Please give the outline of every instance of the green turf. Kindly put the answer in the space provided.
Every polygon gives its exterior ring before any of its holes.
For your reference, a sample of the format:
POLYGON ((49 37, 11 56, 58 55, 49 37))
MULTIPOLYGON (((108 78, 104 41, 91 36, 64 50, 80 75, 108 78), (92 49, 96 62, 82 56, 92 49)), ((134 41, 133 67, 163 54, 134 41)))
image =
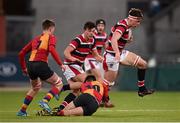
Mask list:
MULTIPOLYGON (((92 122, 99 122, 97 121, 106 122, 111 121, 115 122, 122 121, 129 121, 127 122, 136 121, 158 121, 165 122, 180 121, 180 92, 157 92, 150 96, 142 97, 144 98, 138 97, 136 92, 111 92, 110 95, 111 98, 116 107, 114 108, 109 109, 105 108, 99 108, 97 112, 92 116, 84 117, 83 116, 79 117, 74 117, 76 116, 70 117, 46 116, 42 117, 38 116, 35 115, 36 111, 40 109, 38 106, 38 100, 39 100, 43 97, 44 93, 39 93, 37 97, 33 101, 29 107, 28 111, 27 111, 29 115, 28 117, 20 117, 16 116, 16 113, 20 107, 25 94, 25 92, 6 92, 0 91, 0 122, 5 122, 3 121, 10 122, 14 121, 29 122, 37 121, 42 122, 42 121, 51 122, 75 122, 73 121, 80 122, 78 121, 85 122, 87 121, 92 122)), ((56 100, 53 100, 49 103, 52 107, 59 104, 56 100)), ((61 101, 63 97, 64 99, 65 94, 61 94, 61 101)))

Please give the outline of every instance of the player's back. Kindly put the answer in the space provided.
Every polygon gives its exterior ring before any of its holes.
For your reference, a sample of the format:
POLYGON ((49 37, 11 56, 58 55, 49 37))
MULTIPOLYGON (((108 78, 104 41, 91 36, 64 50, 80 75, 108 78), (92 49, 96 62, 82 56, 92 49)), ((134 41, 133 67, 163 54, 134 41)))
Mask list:
POLYGON ((83 93, 87 93, 91 95, 96 98, 97 101, 100 102, 101 102, 104 92, 104 88, 102 84, 103 83, 101 83, 97 81, 93 81, 89 82, 86 82, 82 84, 81 88, 81 92, 83 93))
POLYGON ((40 34, 42 35, 38 36, 32 40, 32 49, 31 54, 29 60, 30 61, 40 61, 47 62, 48 60, 49 49, 49 45, 53 45, 51 44, 55 45, 55 36, 51 35, 47 34, 49 33, 43 33, 45 34, 40 34))

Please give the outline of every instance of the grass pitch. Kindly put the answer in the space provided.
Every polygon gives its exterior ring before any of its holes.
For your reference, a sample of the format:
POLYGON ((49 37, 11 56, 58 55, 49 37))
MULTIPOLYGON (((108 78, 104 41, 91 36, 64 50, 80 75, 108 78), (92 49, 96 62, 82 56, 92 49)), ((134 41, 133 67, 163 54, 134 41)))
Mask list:
MULTIPOLYGON (((180 122, 180 92, 156 92, 152 95, 141 98, 142 97, 138 97, 136 92, 112 92, 110 93, 110 97, 115 106, 114 108, 99 108, 97 112, 92 116, 88 116, 86 117, 80 116, 76 117, 76 116, 71 117, 51 116, 36 116, 36 111, 40 109, 38 105, 38 101, 43 97, 45 93, 43 92, 42 92, 38 94, 30 105, 27 111, 29 116, 27 117, 20 117, 16 116, 16 114, 22 104, 23 99, 25 95, 25 91, 0 91, 0 122, 14 122, 12 121, 19 122, 62 122, 140 122, 144 121, 149 122, 172 122, 177 121, 175 122, 180 122)), ((61 95, 61 99, 58 103, 55 99, 51 100, 50 105, 52 107, 59 105, 62 100, 67 93, 62 93, 61 95)))

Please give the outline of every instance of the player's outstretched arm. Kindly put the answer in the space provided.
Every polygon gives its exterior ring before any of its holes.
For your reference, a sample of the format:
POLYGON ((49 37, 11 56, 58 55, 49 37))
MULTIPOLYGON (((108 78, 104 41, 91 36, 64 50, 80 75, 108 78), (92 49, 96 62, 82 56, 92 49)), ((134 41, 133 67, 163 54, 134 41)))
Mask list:
POLYGON ((82 84, 82 82, 74 82, 67 84, 63 85, 63 87, 62 91, 73 90, 80 89, 82 84))
POLYGON ((76 58, 71 55, 71 52, 75 50, 75 48, 70 45, 68 46, 67 47, 64 52, 64 56, 68 59, 72 61, 78 61, 80 60, 76 58))
POLYGON ((63 65, 62 61, 57 52, 54 46, 50 45, 49 48, 49 50, 52 56, 59 66, 63 67, 63 65))
POLYGON ((92 52, 92 54, 97 61, 102 62, 103 62, 104 58, 100 55, 99 54, 97 50, 98 49, 94 49, 92 52))

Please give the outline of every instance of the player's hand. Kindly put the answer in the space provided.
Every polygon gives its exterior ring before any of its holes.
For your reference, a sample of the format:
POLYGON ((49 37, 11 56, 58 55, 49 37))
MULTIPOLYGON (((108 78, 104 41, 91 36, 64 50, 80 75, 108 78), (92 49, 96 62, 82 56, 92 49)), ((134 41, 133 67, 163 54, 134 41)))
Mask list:
POLYGON ((74 62, 80 62, 80 60, 74 57, 73 56, 70 60, 74 62))
POLYGON ((103 57, 100 57, 100 62, 103 63, 104 59, 103 57))
POLYGON ((116 53, 115 55, 115 59, 114 57, 115 62, 120 62, 120 53, 116 53))
POLYGON ((61 67, 62 71, 64 72, 66 70, 66 66, 62 64, 61 67))
POLYGON ((131 36, 127 42, 129 43, 133 41, 133 36, 131 36))
POLYGON ((22 70, 24 76, 28 76, 27 68, 25 69, 22 70))

